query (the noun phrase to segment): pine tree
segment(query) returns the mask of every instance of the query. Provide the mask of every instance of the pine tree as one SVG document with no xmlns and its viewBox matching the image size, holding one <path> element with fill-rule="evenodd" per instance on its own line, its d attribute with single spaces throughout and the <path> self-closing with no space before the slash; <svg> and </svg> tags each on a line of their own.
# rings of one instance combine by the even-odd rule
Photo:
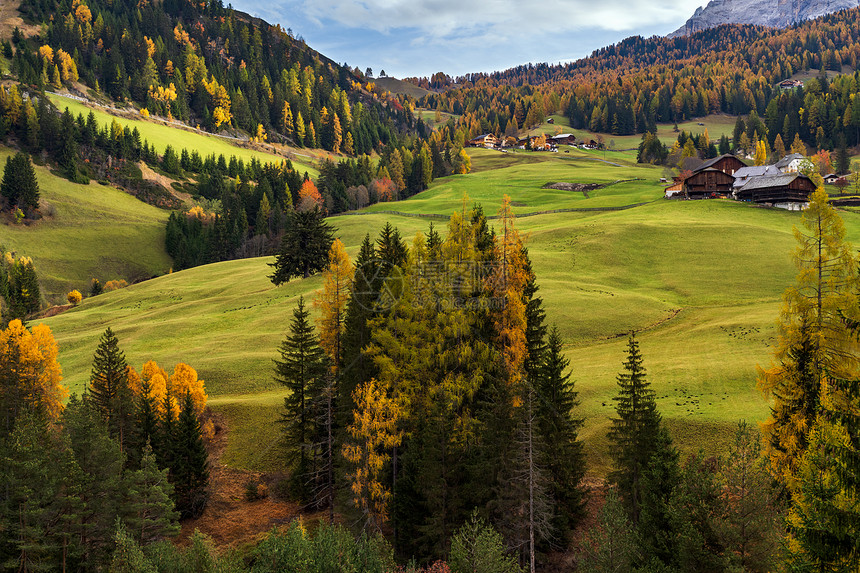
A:
<svg viewBox="0 0 860 573">
<path fill-rule="evenodd" d="M 368 381 L 377 373 L 371 358 L 364 350 L 371 341 L 371 331 L 369 322 L 377 313 L 383 279 L 375 249 L 368 233 L 364 239 L 355 263 L 355 270 L 350 298 L 347 304 L 343 338 L 343 351 L 344 361 L 347 366 L 342 372 L 338 387 L 338 399 L 341 415 L 340 424 L 344 427 L 349 423 L 354 406 L 352 394 L 361 383 Z"/>
<path fill-rule="evenodd" d="M 289 393 L 284 399 L 284 413 L 282 417 L 289 461 L 291 465 L 293 490 L 304 502 L 311 498 L 307 484 L 313 465 L 317 464 L 315 443 L 319 442 L 317 419 L 319 403 L 327 367 L 325 355 L 319 345 L 309 318 L 309 312 L 305 309 L 303 297 L 300 297 L 290 325 L 290 332 L 279 348 L 281 360 L 275 360 L 275 379 L 287 388 Z"/>
<path fill-rule="evenodd" d="M 639 559 L 640 554 L 635 528 L 629 520 L 626 511 L 619 498 L 615 488 L 610 488 L 607 493 L 605 502 L 598 516 L 596 526 L 589 530 L 585 547 L 585 554 L 583 560 L 583 570 L 595 573 L 619 573 L 633 570 L 635 564 Z"/>
<path fill-rule="evenodd" d="M 80 399 L 72 397 L 64 413 L 63 429 L 75 458 L 76 464 L 80 470 L 79 478 L 81 507 L 76 531 L 82 545 L 81 564 L 88 569 L 94 569 L 106 562 L 110 553 L 115 520 L 122 512 L 122 507 L 127 499 L 122 481 L 124 458 L 118 442 L 110 437 L 109 428 L 94 400 L 87 395 Z"/>
<path fill-rule="evenodd" d="M 557 509 L 554 523 L 557 533 L 563 533 L 572 529 L 583 514 L 585 493 L 581 484 L 587 466 L 582 442 L 578 438 L 578 432 L 582 425 L 582 419 L 575 417 L 574 410 L 579 404 L 573 382 L 569 380 L 570 374 L 566 372 L 570 361 L 562 355 L 562 340 L 557 328 L 553 327 L 549 336 L 545 357 L 542 362 L 537 391 L 538 398 L 536 411 L 541 441 L 546 445 L 542 455 L 541 465 L 546 468 L 550 482 L 549 488 Z"/>
<path fill-rule="evenodd" d="M 93 359 L 90 387 L 90 394 L 96 407 L 106 422 L 112 436 L 116 438 L 124 451 L 132 441 L 134 409 L 134 402 L 128 381 L 128 368 L 124 354 L 119 348 L 118 340 L 109 326 L 101 337 Z"/>
<path fill-rule="evenodd" d="M 638 526 L 643 494 L 643 476 L 653 454 L 660 427 L 660 416 L 656 408 L 655 393 L 650 389 L 638 344 L 633 333 L 628 338 L 627 358 L 623 366 L 625 371 L 618 375 L 619 395 L 615 397 L 617 417 L 611 420 L 612 426 L 608 436 L 611 442 L 615 468 L 610 475 L 610 481 L 617 486 L 632 522 Z"/>
<path fill-rule="evenodd" d="M 680 479 L 679 456 L 667 431 L 661 425 L 649 446 L 650 455 L 641 474 L 639 490 L 641 497 L 637 527 L 641 551 L 647 560 L 668 566 L 673 563 L 678 546 L 678 532 L 672 511 L 673 496 L 679 484 Z"/>
<path fill-rule="evenodd" d="M 170 467 L 170 476 L 175 489 L 175 500 L 177 509 L 183 517 L 198 517 L 205 507 L 208 497 L 209 474 L 208 455 L 202 438 L 200 425 L 190 392 L 187 392 L 182 400 L 179 416 L 176 423 L 173 462 Z"/>
<path fill-rule="evenodd" d="M 7 157 L 2 182 L 0 186 L 0 195 L 6 198 L 10 206 L 18 205 L 23 208 L 38 209 L 40 193 L 34 170 L 29 155 L 19 152 L 11 157 Z"/>
<path fill-rule="evenodd" d="M 779 520 L 776 491 L 767 470 L 767 460 L 761 456 L 761 437 L 758 430 L 744 422 L 740 422 L 733 442 L 721 468 L 725 483 L 722 493 L 725 513 L 719 526 L 720 537 L 733 566 L 746 571 L 769 571 L 774 569 L 779 545 Z"/>
<path fill-rule="evenodd" d="M 275 262 L 270 265 L 274 268 L 273 274 L 269 277 L 276 286 L 289 281 L 293 277 L 308 277 L 312 274 L 322 271 L 328 264 L 328 254 L 333 241 L 333 228 L 323 220 L 323 215 L 319 209 L 304 212 L 296 211 L 290 212 L 280 249 Z"/>
<path fill-rule="evenodd" d="M 129 472 L 124 476 L 123 484 L 127 501 L 123 508 L 124 520 L 131 534 L 139 544 L 145 545 L 178 534 L 180 529 L 178 522 L 179 513 L 174 509 L 175 505 L 171 497 L 174 493 L 174 489 L 168 478 L 168 470 L 158 468 L 154 454 L 150 445 L 146 444 L 143 451 L 139 470 Z"/>
</svg>

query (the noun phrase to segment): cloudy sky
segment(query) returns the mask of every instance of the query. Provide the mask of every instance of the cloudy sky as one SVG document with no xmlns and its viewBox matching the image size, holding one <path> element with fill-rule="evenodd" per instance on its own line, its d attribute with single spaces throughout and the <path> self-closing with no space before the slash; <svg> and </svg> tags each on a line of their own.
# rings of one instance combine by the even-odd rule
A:
<svg viewBox="0 0 860 573">
<path fill-rule="evenodd" d="M 310 46 L 336 61 L 365 69 L 370 66 L 377 75 L 381 71 L 396 77 L 427 76 L 439 71 L 455 75 L 473 72 L 498 70 L 529 62 L 558 62 L 574 60 L 589 54 L 594 50 L 632 35 L 666 34 L 681 26 L 704 0 L 518 0 L 231 0 L 234 7 L 283 26 L 304 37 Z"/>
</svg>

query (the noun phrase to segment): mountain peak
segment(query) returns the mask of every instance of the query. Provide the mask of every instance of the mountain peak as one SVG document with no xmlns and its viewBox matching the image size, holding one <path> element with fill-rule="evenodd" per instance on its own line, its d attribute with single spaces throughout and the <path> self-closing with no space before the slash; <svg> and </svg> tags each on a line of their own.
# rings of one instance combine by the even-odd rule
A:
<svg viewBox="0 0 860 573">
<path fill-rule="evenodd" d="M 815 18 L 844 9 L 856 8 L 860 4 L 860 0 L 711 0 L 705 8 L 699 7 L 685 25 L 669 35 L 670 38 L 688 35 L 724 24 L 753 24 L 781 28 L 806 20 Z"/>
</svg>

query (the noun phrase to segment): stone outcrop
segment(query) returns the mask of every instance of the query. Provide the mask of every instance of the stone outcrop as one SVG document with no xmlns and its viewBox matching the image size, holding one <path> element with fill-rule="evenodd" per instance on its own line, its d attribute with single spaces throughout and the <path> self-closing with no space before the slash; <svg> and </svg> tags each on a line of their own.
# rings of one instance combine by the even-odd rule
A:
<svg viewBox="0 0 860 573">
<path fill-rule="evenodd" d="M 860 0 L 711 0 L 704 8 L 700 7 L 684 25 L 668 36 L 673 37 L 683 36 L 724 24 L 753 24 L 781 28 L 806 20 L 816 18 L 843 9 L 854 8 L 860 5 Z"/>
</svg>

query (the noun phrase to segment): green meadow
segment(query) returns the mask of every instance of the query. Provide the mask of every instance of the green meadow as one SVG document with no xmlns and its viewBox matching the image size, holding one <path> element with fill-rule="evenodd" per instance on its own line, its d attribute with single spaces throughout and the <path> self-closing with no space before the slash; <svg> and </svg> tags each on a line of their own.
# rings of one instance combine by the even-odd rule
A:
<svg viewBox="0 0 860 573">
<path fill-rule="evenodd" d="M 46 167 L 34 166 L 41 193 L 41 202 L 54 214 L 28 225 L 0 224 L 0 245 L 7 250 L 33 258 L 45 299 L 54 304 L 65 303 L 65 294 L 74 287 L 87 294 L 92 277 L 99 278 L 103 283 L 109 280 L 123 279 L 130 283 L 168 272 L 173 262 L 164 250 L 164 232 L 168 212 L 149 205 L 118 189 L 93 182 L 87 185 L 74 184 L 53 174 Z M 12 152 L 8 148 L 0 147 L 0 166 Z"/>
<path fill-rule="evenodd" d="M 604 475 L 608 467 L 606 434 L 628 331 L 637 331 L 650 381 L 657 393 L 659 407 L 682 451 L 723 452 L 738 420 L 759 421 L 767 416 L 767 405 L 755 387 L 757 365 L 768 365 L 783 290 L 794 280 L 792 228 L 800 223 L 800 214 L 720 200 L 691 202 L 663 201 L 656 168 L 626 164 L 616 167 L 562 154 L 509 154 L 474 149 L 475 174 L 444 178 L 414 198 L 330 219 L 353 258 L 366 232 L 375 235 L 388 220 L 409 240 L 417 232 L 446 222 L 426 214 L 448 215 L 463 206 L 463 196 L 483 204 L 488 214 L 495 214 L 505 192 L 517 202 L 518 226 L 525 235 L 549 321 L 559 326 L 581 401 L 579 412 L 586 420 L 582 431 L 594 476 Z M 212 407 L 226 415 L 232 431 L 226 459 L 237 467 L 275 471 L 279 466 L 277 420 L 284 393 L 272 380 L 272 364 L 299 295 L 310 299 L 321 286 L 320 276 L 275 287 L 267 278 L 271 257 L 219 263 L 170 274 L 88 300 L 75 309 L 45 320 L 57 337 L 66 384 L 79 393 L 85 386 L 98 337 L 108 325 L 117 332 L 130 363 L 138 367 L 151 358 L 170 370 L 179 361 L 193 365 L 206 381 Z M 548 181 L 611 183 L 622 178 L 633 181 L 609 186 L 589 194 L 541 190 Z M 860 214 L 843 213 L 850 240 L 860 241 Z"/>
<path fill-rule="evenodd" d="M 182 129 L 156 122 L 113 115 L 94 107 L 87 106 L 77 100 L 56 95 L 48 95 L 49 99 L 61 110 L 67 109 L 76 117 L 81 113 L 85 117 L 92 111 L 100 125 L 110 125 L 113 120 L 130 129 L 137 127 L 143 139 L 154 145 L 160 154 L 169 144 L 178 151 L 185 147 L 189 151 L 196 150 L 204 157 L 211 154 L 222 155 L 228 159 L 233 155 L 247 163 L 253 156 L 263 163 L 280 162 L 284 157 L 274 155 L 234 145 L 226 139 L 212 135 L 208 135 L 188 129 Z M 298 156 L 293 152 L 289 155 L 295 169 L 302 173 L 306 171 L 314 179 L 319 173 L 311 164 L 312 160 L 310 156 L 306 157 Z"/>
</svg>

